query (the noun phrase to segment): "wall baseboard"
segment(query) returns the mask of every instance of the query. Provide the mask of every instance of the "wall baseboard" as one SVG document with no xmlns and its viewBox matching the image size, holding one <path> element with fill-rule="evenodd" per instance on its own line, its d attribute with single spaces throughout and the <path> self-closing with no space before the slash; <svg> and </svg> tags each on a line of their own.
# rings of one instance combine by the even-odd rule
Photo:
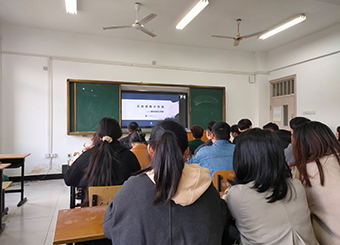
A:
<svg viewBox="0 0 340 245">
<path fill-rule="evenodd" d="M 63 174 L 49 174 L 47 175 L 34 175 L 24 176 L 24 180 L 27 181 L 47 180 L 58 179 L 63 179 Z M 13 177 L 9 177 L 9 180 L 15 182 L 20 182 L 21 180 L 21 176 L 15 176 Z"/>
</svg>

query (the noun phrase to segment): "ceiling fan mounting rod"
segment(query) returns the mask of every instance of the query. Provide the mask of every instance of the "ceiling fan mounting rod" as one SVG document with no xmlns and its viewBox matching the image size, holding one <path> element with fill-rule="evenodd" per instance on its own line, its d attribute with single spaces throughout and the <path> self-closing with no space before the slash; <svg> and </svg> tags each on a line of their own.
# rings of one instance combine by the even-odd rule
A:
<svg viewBox="0 0 340 245">
<path fill-rule="evenodd" d="M 240 35 L 239 30 L 240 22 L 241 24 L 241 19 L 237 19 L 237 33 L 239 37 Z"/>
<path fill-rule="evenodd" d="M 135 5 L 136 14 L 136 18 L 135 23 L 139 22 L 139 12 L 141 4 L 138 2 L 136 2 Z"/>
</svg>

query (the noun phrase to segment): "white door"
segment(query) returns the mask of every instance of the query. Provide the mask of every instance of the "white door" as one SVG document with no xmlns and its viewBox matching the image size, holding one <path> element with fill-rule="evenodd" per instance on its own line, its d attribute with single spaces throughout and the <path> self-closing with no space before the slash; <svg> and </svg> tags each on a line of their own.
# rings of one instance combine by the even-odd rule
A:
<svg viewBox="0 0 340 245">
<path fill-rule="evenodd" d="M 289 126 L 289 122 L 292 118 L 296 116 L 296 95 L 295 91 L 296 91 L 295 87 L 296 85 L 295 76 L 287 77 L 271 81 L 270 82 L 271 91 L 270 102 L 270 118 L 271 122 L 275 123 L 282 129 L 290 130 Z"/>
</svg>

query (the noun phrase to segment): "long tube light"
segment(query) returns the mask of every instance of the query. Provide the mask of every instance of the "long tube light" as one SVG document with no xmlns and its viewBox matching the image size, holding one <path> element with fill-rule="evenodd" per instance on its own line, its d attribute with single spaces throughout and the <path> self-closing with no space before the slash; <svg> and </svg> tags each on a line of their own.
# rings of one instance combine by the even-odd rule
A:
<svg viewBox="0 0 340 245">
<path fill-rule="evenodd" d="M 66 12 L 66 13 L 73 14 L 77 14 L 77 0 L 65 0 Z"/>
<path fill-rule="evenodd" d="M 176 30 L 177 29 L 181 30 L 195 18 L 209 3 L 209 1 L 207 0 L 200 0 L 190 11 L 176 26 Z"/>
<path fill-rule="evenodd" d="M 273 28 L 259 36 L 258 38 L 263 40 L 278 33 L 291 27 L 299 23 L 300 23 L 306 19 L 306 16 L 303 14 L 301 14 L 281 24 L 274 28 Z"/>
</svg>

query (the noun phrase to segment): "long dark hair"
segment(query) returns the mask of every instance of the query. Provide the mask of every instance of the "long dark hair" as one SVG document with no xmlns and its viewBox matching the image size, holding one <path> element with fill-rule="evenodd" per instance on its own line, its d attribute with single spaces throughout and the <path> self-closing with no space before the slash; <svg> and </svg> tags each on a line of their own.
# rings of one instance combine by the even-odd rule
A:
<svg viewBox="0 0 340 245">
<path fill-rule="evenodd" d="M 96 141 L 96 148 L 90 158 L 90 162 L 88 166 L 85 171 L 85 177 L 87 180 L 87 188 L 90 186 L 109 186 L 115 184 L 115 170 L 119 164 L 119 162 L 117 159 L 117 153 L 115 149 L 114 145 L 119 145 L 117 139 L 121 138 L 122 132 L 120 126 L 116 119 L 112 118 L 105 117 L 100 121 L 97 129 L 96 134 L 99 140 L 94 140 L 94 144 Z M 89 203 L 88 202 L 87 190 L 85 190 L 85 204 Z"/>
<path fill-rule="evenodd" d="M 156 199 L 154 200 L 153 205 L 162 202 L 168 203 L 175 194 L 177 190 L 184 166 L 185 161 L 183 155 L 188 147 L 188 140 L 186 131 L 178 122 L 172 119 L 165 119 L 165 120 L 158 122 L 153 128 L 150 136 L 149 143 L 154 152 L 151 164 L 146 168 L 140 171 L 139 174 L 154 170 L 154 180 L 156 185 L 157 193 Z"/>
<path fill-rule="evenodd" d="M 253 181 L 254 183 L 253 188 L 262 193 L 269 190 L 273 193 L 267 198 L 269 203 L 271 203 L 285 198 L 290 187 L 290 183 L 288 179 L 292 176 L 285 160 L 284 153 L 280 145 L 278 136 L 274 133 L 268 130 L 264 130 L 257 128 L 242 133 L 239 137 L 241 137 L 239 143 L 236 145 L 233 158 L 233 167 L 236 177 L 231 183 L 234 185 L 239 184 L 246 184 Z"/>
<path fill-rule="evenodd" d="M 340 142 L 336 138 L 330 128 L 326 125 L 320 122 L 312 121 L 313 122 L 308 122 L 298 127 L 294 130 L 293 137 L 293 153 L 295 160 L 295 165 L 300 173 L 300 179 L 305 186 L 310 187 L 312 186 L 307 171 L 306 165 L 310 162 L 315 161 L 319 171 L 320 179 L 320 183 L 323 187 L 325 181 L 323 168 L 320 162 L 321 158 L 328 155 L 335 155 L 340 165 L 340 159 L 339 155 L 340 151 Z"/>
</svg>

